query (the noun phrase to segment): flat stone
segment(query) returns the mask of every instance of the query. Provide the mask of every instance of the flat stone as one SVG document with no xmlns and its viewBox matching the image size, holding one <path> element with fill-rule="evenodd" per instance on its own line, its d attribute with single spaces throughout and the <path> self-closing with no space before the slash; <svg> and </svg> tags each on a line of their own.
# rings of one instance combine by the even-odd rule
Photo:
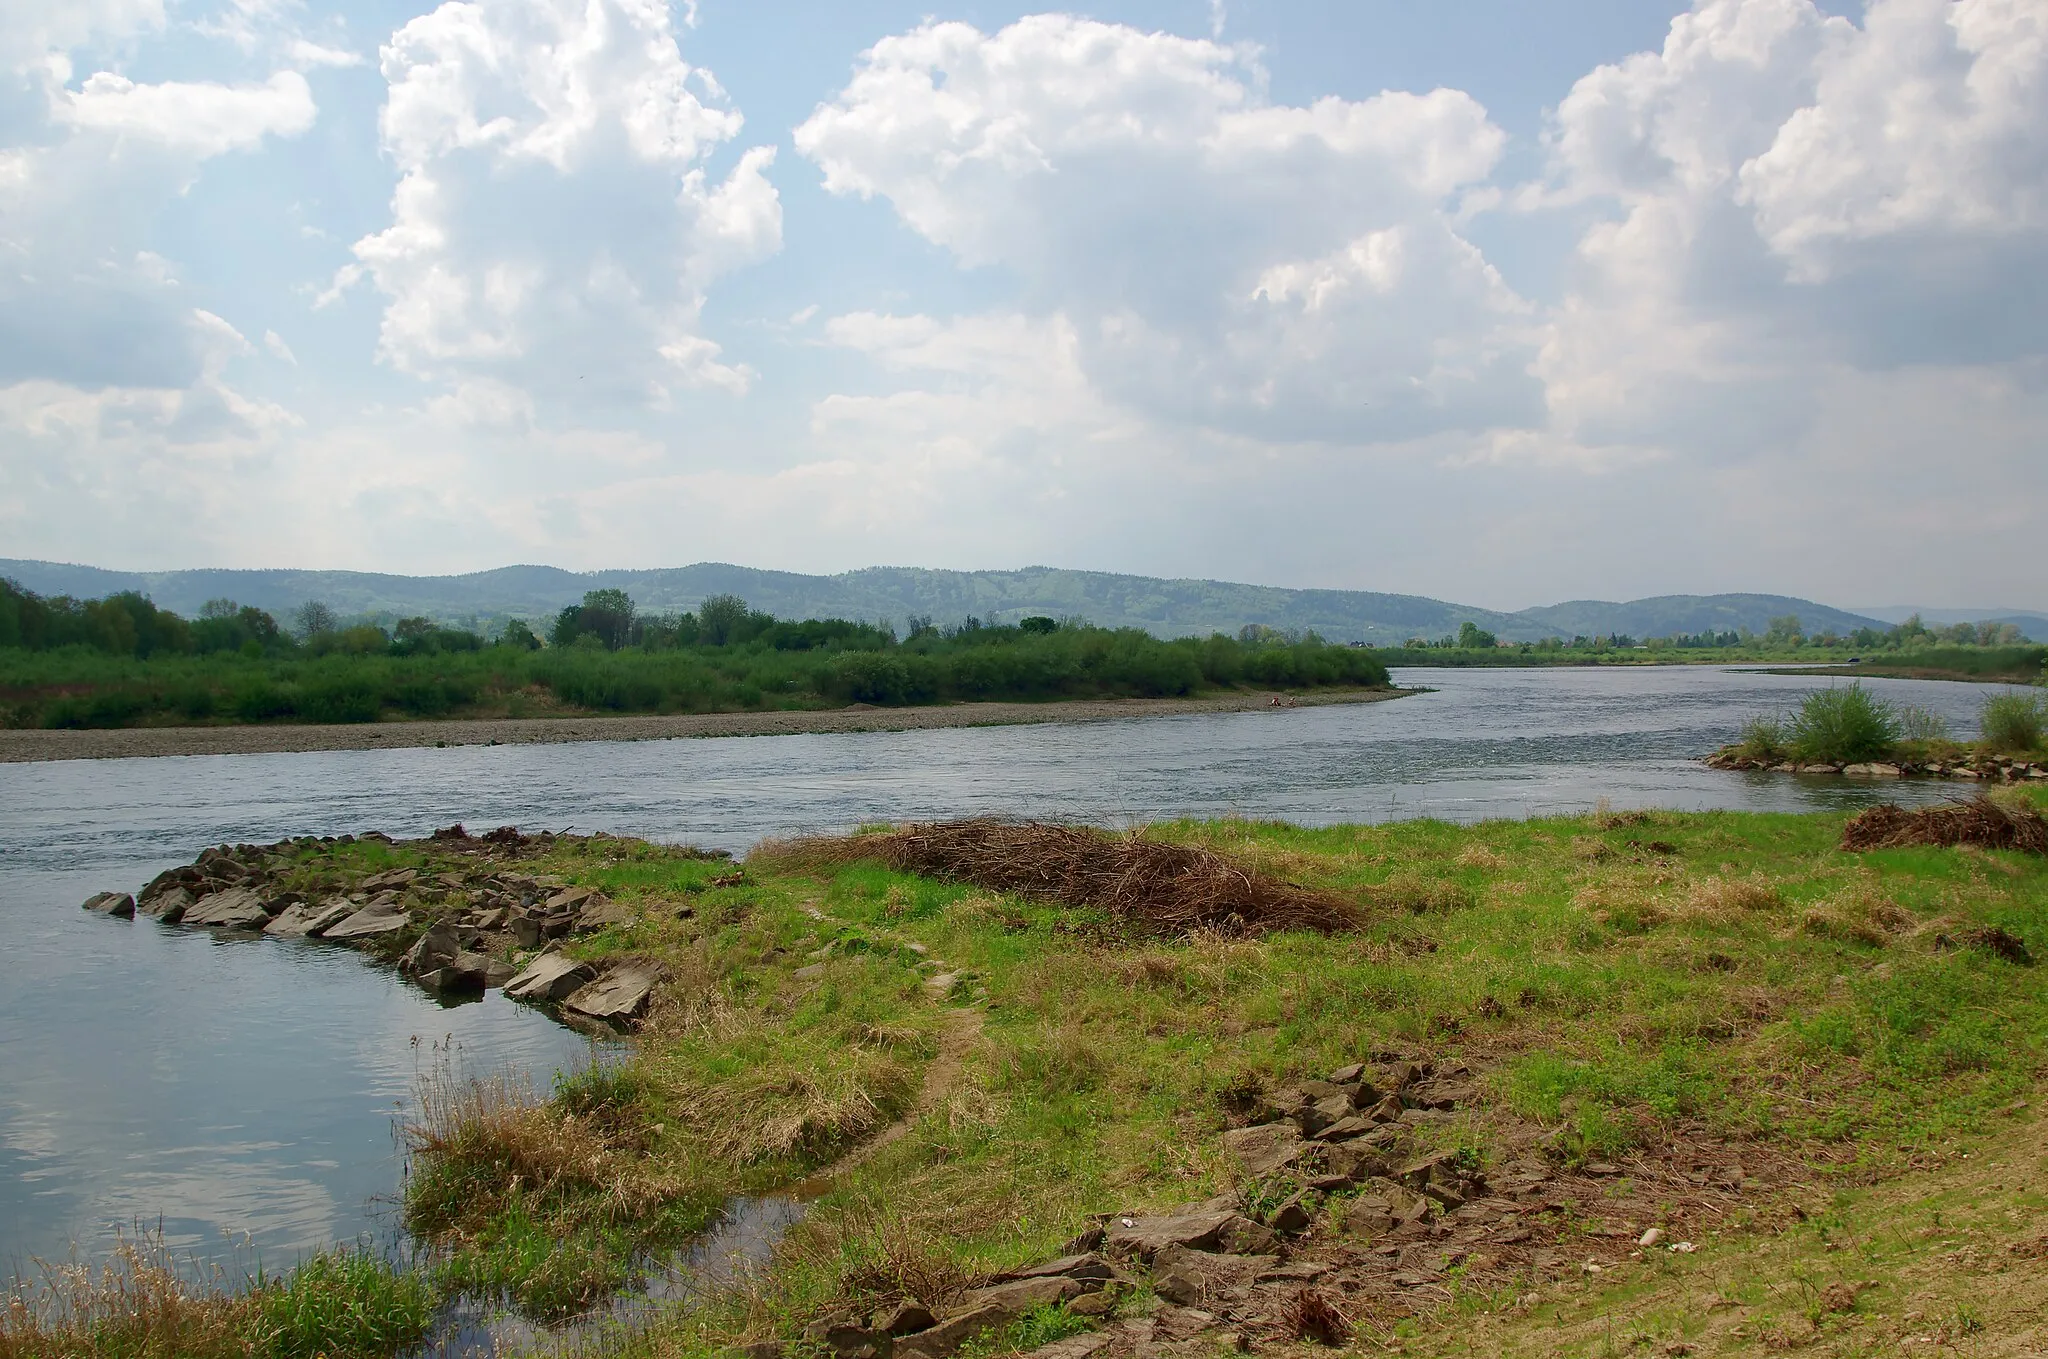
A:
<svg viewBox="0 0 2048 1359">
<path fill-rule="evenodd" d="M 1270 1124 L 1231 1130 L 1222 1135 L 1224 1146 L 1239 1162 L 1247 1174 L 1255 1178 L 1264 1178 L 1294 1165 L 1299 1161 L 1307 1146 L 1294 1127 L 1287 1124 Z"/>
<path fill-rule="evenodd" d="M 962 1298 L 962 1306 L 969 1309 L 990 1305 L 1002 1306 L 1017 1315 L 1078 1296 L 1083 1290 L 1078 1280 L 1063 1276 L 1040 1276 L 1025 1278 L 970 1291 Z"/>
<path fill-rule="evenodd" d="M 897 1341 L 893 1349 L 894 1359 L 943 1359 L 968 1340 L 985 1332 L 1007 1326 L 1016 1319 L 1016 1314 L 999 1305 L 989 1304 L 953 1316 L 922 1332 Z"/>
<path fill-rule="evenodd" d="M 480 954 L 465 952 L 459 952 L 441 966 L 420 972 L 416 978 L 424 988 L 440 994 L 479 994 L 485 990 L 491 960 Z"/>
<path fill-rule="evenodd" d="M 1077 1254 L 1066 1255 L 1030 1268 L 1009 1272 L 999 1276 L 996 1282 L 1003 1283 L 1020 1280 L 1055 1277 L 1062 1277 L 1090 1281 L 1106 1281 L 1115 1277 L 1115 1267 L 1099 1253 L 1086 1252 Z"/>
<path fill-rule="evenodd" d="M 1208 1211 L 1201 1210 L 1167 1215 L 1127 1217 L 1112 1219 L 1109 1238 L 1111 1248 L 1121 1253 L 1136 1255 L 1149 1261 L 1159 1251 L 1171 1246 L 1183 1246 L 1200 1249 L 1215 1245 L 1223 1231 L 1240 1215 L 1231 1209 Z"/>
<path fill-rule="evenodd" d="M 520 1000 L 551 1002 L 560 1002 L 594 980 L 597 972 L 589 964 L 576 961 L 559 954 L 549 953 L 535 959 L 523 970 L 504 984 L 504 992 L 507 997 Z"/>
<path fill-rule="evenodd" d="M 181 924 L 240 930 L 259 930 L 266 926 L 271 917 L 263 898 L 250 888 L 234 887 L 203 897 L 184 912 Z"/>
<path fill-rule="evenodd" d="M 924 1331 L 936 1324 L 936 1318 L 927 1308 L 917 1302 L 902 1302 L 876 1317 L 875 1328 L 892 1336 L 900 1337 Z"/>
<path fill-rule="evenodd" d="M 627 964 L 616 968 L 570 995 L 563 1003 L 567 1010 L 587 1018 L 617 1024 L 637 1019 L 645 1013 L 653 990 L 661 978 L 657 970 L 651 967 Z"/>
<path fill-rule="evenodd" d="M 302 901 L 294 901 L 265 925 L 263 933 L 278 937 L 304 937 L 307 933 L 307 926 L 325 909 Z"/>
<path fill-rule="evenodd" d="M 419 876 L 417 870 L 409 868 L 401 868 L 386 871 L 366 879 L 360 884 L 360 890 L 371 893 L 388 890 L 400 890 L 412 884 Z"/>
<path fill-rule="evenodd" d="M 136 910 L 136 904 L 132 895 L 124 892 L 102 892 L 94 895 L 82 903 L 82 909 L 116 918 L 132 919 Z"/>
<path fill-rule="evenodd" d="M 578 911 L 597 894 L 595 889 L 587 887 L 565 889 L 550 896 L 545 903 L 545 911 L 549 914 Z"/>
<path fill-rule="evenodd" d="M 585 933 L 631 924 L 637 917 L 637 912 L 627 904 L 606 900 L 600 897 L 586 903 L 577 915 L 577 929 Z"/>
<path fill-rule="evenodd" d="M 403 957 L 400 965 L 402 970 L 410 974 L 421 975 L 448 966 L 462 950 L 462 943 L 455 929 L 444 920 L 431 925 L 416 941 Z"/>
<path fill-rule="evenodd" d="M 1086 1332 L 1046 1344 L 1028 1352 L 1029 1359 L 1084 1359 L 1111 1343 L 1113 1336 L 1103 1332 Z"/>
<path fill-rule="evenodd" d="M 353 913 L 324 931 L 322 937 L 328 940 L 346 940 L 371 937 L 396 932 L 407 927 L 410 921 L 409 913 L 394 906 L 373 904 Z"/>
<path fill-rule="evenodd" d="M 517 970 L 503 960 L 492 958 L 488 960 L 485 975 L 485 984 L 487 989 L 502 987 L 515 976 Z"/>
</svg>

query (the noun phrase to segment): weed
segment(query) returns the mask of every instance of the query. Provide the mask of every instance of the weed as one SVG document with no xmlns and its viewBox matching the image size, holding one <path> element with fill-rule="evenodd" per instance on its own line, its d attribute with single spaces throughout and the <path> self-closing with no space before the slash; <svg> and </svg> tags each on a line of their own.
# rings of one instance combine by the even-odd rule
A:
<svg viewBox="0 0 2048 1359">
<path fill-rule="evenodd" d="M 1987 696 L 1982 705 L 1979 721 L 1981 740 L 1991 751 L 2016 754 L 2039 750 L 2044 747 L 2043 731 L 2048 728 L 2048 695 L 2009 693 Z"/>
<path fill-rule="evenodd" d="M 1889 755 L 1902 734 L 1899 718 L 1891 706 L 1853 682 L 1847 686 L 1832 686 L 1809 694 L 1791 720 L 1787 729 L 1791 747 L 1800 758 L 1809 762 L 1850 763 L 1877 760 Z"/>
</svg>

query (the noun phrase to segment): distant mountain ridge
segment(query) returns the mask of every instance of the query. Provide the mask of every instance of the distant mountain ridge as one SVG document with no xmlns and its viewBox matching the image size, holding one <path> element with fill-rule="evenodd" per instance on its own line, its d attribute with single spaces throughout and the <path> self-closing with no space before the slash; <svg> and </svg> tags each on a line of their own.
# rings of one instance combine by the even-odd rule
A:
<svg viewBox="0 0 2048 1359">
<path fill-rule="evenodd" d="M 1466 620 L 1513 642 L 1621 633 L 1639 637 L 1745 629 L 1762 633 L 1772 618 L 1797 613 L 1808 632 L 1889 626 L 1873 618 L 1797 598 L 1772 595 L 1665 596 L 1620 603 L 1581 600 L 1507 613 L 1412 595 L 1347 590 L 1297 589 L 1037 567 L 973 572 L 879 566 L 823 577 L 708 562 L 668 569 L 573 572 L 548 566 L 520 565 L 454 576 L 417 576 L 341 571 L 206 569 L 131 573 L 41 561 L 0 559 L 0 573 L 39 593 L 97 597 L 121 590 L 140 590 L 160 605 L 191 617 L 208 599 L 226 597 L 285 616 L 305 601 L 320 599 L 341 615 L 389 620 L 418 614 L 450 624 L 487 625 L 515 617 L 539 621 L 597 588 L 623 588 L 644 611 L 692 610 L 709 595 L 731 593 L 778 616 L 883 619 L 901 625 L 914 614 L 950 625 L 970 616 L 1007 623 L 1030 615 L 1079 616 L 1106 627 L 1139 627 L 1163 637 L 1235 632 L 1247 623 L 1318 632 L 1332 641 L 1386 643 L 1454 634 Z"/>
</svg>

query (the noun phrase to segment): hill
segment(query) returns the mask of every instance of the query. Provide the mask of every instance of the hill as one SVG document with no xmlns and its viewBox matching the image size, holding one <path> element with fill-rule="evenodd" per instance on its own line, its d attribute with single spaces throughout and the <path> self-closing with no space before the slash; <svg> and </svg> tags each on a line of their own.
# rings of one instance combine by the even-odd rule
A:
<svg viewBox="0 0 2048 1359">
<path fill-rule="evenodd" d="M 1454 633 L 1468 620 L 1513 642 L 1623 633 L 1639 637 L 1745 629 L 1762 633 L 1773 617 L 1796 613 L 1809 631 L 1883 625 L 1878 620 L 1797 598 L 1771 595 L 1666 596 L 1629 602 L 1577 601 L 1508 613 L 1413 595 L 1361 591 L 1281 588 L 1196 579 L 1172 579 L 1038 567 L 976 572 L 880 567 L 822 577 L 709 562 L 669 569 L 578 572 L 526 564 L 455 576 L 417 576 L 341 571 L 199 569 L 132 573 L 31 560 L 0 560 L 0 573 L 39 593 L 95 597 L 137 589 L 164 607 L 191 617 L 209 599 L 226 597 L 285 616 L 307 600 L 322 600 L 342 616 L 364 616 L 384 622 L 416 614 L 449 624 L 486 625 L 513 617 L 540 620 L 598 588 L 623 588 L 644 611 L 692 610 L 707 596 L 730 592 L 780 617 L 841 617 L 902 623 L 915 614 L 946 625 L 971 616 L 1008 623 L 1030 615 L 1080 616 L 1105 627 L 1138 627 L 1162 637 L 1232 633 L 1248 623 L 1318 632 L 1331 641 L 1387 644 Z"/>
</svg>

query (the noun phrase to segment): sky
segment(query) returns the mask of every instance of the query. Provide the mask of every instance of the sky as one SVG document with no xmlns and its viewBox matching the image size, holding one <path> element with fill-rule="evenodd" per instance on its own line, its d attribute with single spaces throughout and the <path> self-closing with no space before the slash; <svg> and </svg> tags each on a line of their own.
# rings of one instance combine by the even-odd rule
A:
<svg viewBox="0 0 2048 1359">
<path fill-rule="evenodd" d="M 0 0 L 0 553 L 135 569 L 296 566 L 445 574 L 527 561 L 584 569 L 724 561 L 780 569 L 1064 567 L 1417 593 L 1508 609 L 1572 598 L 1762 590 L 1853 604 L 2048 605 L 2048 4 L 2041 0 L 1567 0 L 1131 0 L 1064 12 L 989 3 L 663 0 Z"/>
</svg>

